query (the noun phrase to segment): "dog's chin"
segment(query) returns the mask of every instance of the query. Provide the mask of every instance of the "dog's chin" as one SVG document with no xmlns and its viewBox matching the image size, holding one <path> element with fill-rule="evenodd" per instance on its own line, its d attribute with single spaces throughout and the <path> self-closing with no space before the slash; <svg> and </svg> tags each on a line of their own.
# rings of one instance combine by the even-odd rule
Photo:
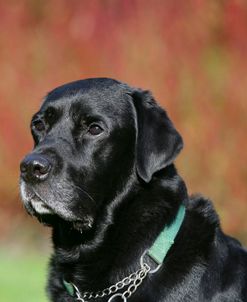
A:
<svg viewBox="0 0 247 302">
<path fill-rule="evenodd" d="M 90 216 L 86 216 L 82 218 L 73 217 L 58 213 L 53 210 L 45 204 L 39 203 L 30 202 L 30 206 L 32 209 L 30 214 L 38 219 L 39 222 L 46 226 L 51 227 L 55 227 L 59 225 L 66 226 L 71 229 L 73 229 L 81 233 L 81 234 L 87 231 L 92 229 L 93 224 L 93 220 Z"/>
<path fill-rule="evenodd" d="M 51 227 L 61 226 L 66 227 L 71 230 L 75 230 L 81 234 L 83 234 L 91 230 L 92 230 L 92 220 L 88 218 L 75 220 L 67 220 L 60 216 L 54 213 L 55 214 L 41 214 L 36 212 L 32 215 L 37 218 L 39 222 L 46 226 Z"/>
<path fill-rule="evenodd" d="M 46 226 L 53 227 L 60 225 L 66 226 L 69 228 L 82 233 L 92 229 L 94 220 L 92 216 L 86 215 L 84 217 L 80 218 L 68 213 L 67 211 L 61 211 L 57 209 L 54 209 L 51 207 L 39 196 L 32 190 L 28 190 L 26 186 L 21 186 L 21 194 L 26 211 L 32 216 L 37 217 L 38 221 Z"/>
<path fill-rule="evenodd" d="M 51 208 L 45 205 L 39 204 L 41 205 L 35 205 L 35 207 L 31 206 L 32 208 L 31 213 L 28 211 L 31 215 L 36 217 L 40 223 L 41 223 L 46 226 L 51 227 L 55 227 L 59 225 L 65 226 L 72 230 L 73 229 L 76 231 L 80 232 L 81 234 L 92 229 L 93 225 L 93 218 L 87 216 L 83 218 L 75 218 L 71 219 L 71 217 L 67 217 L 54 212 Z"/>
</svg>

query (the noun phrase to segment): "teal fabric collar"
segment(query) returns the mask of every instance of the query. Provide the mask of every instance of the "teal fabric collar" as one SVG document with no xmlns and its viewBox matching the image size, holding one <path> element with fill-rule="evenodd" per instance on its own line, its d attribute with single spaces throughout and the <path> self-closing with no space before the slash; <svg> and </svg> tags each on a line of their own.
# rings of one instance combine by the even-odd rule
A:
<svg viewBox="0 0 247 302">
<path fill-rule="evenodd" d="M 68 294 L 73 297 L 75 296 L 75 290 L 74 286 L 71 282 L 67 282 L 64 278 L 62 281 L 65 288 Z"/>
<path fill-rule="evenodd" d="M 159 235 L 151 247 L 147 252 L 147 253 L 156 263 L 161 264 L 163 261 L 174 242 L 177 234 L 180 229 L 181 226 L 185 216 L 185 206 L 181 205 L 174 220 L 170 225 L 165 227 L 163 230 Z"/>
<path fill-rule="evenodd" d="M 166 226 L 156 239 L 150 249 L 145 252 L 145 254 L 147 254 L 158 264 L 158 268 L 160 267 L 164 260 L 168 252 L 173 244 L 183 222 L 185 215 L 185 207 L 184 205 L 180 205 L 179 209 L 176 216 L 174 220 L 170 225 Z M 71 282 L 67 282 L 64 278 L 62 281 L 65 288 L 67 292 L 70 296 L 74 297 L 76 292 L 75 290 L 75 286 Z M 158 271 L 157 270 L 157 269 L 152 271 L 154 272 Z"/>
</svg>

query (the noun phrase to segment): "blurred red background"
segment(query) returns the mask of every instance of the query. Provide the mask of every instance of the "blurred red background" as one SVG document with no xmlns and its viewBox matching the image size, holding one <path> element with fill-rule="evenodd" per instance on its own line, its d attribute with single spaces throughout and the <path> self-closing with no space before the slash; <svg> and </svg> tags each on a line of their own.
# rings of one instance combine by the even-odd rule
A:
<svg viewBox="0 0 247 302">
<path fill-rule="evenodd" d="M 212 199 L 220 215 L 224 230 L 247 243 L 247 156 L 247 103 L 246 99 L 247 79 L 247 2 L 239 0 L 224 1 L 206 0 L 190 0 L 186 1 L 168 0 L 161 1 L 135 0 L 114 1 L 58 0 L 11 0 L 7 2 L 0 0 L 0 63 L 1 69 L 0 92 L 0 161 L 1 165 L 0 178 L 0 232 L 2 241 L 25 237 L 24 233 L 37 228 L 37 222 L 27 218 L 18 196 L 18 173 L 20 160 L 32 147 L 29 124 L 31 116 L 38 108 L 42 97 L 50 90 L 56 86 L 73 80 L 90 77 L 112 77 L 152 91 L 157 100 L 165 107 L 184 138 L 185 147 L 177 162 L 178 169 L 188 185 L 189 192 L 200 192 Z M 40 239 L 32 235 L 35 241 Z"/>
</svg>

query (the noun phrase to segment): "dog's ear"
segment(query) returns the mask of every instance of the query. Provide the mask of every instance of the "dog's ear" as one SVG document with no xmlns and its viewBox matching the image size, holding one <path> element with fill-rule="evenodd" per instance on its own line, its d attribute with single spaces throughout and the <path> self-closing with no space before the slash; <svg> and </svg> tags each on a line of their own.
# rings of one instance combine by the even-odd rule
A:
<svg viewBox="0 0 247 302">
<path fill-rule="evenodd" d="M 157 105 L 150 92 L 138 90 L 132 93 L 132 96 L 137 114 L 137 135 L 136 158 L 136 166 L 138 175 L 147 183 L 151 180 L 153 174 L 160 170 L 173 162 L 183 146 L 183 142 L 182 138 L 175 128 L 163 109 Z"/>
</svg>

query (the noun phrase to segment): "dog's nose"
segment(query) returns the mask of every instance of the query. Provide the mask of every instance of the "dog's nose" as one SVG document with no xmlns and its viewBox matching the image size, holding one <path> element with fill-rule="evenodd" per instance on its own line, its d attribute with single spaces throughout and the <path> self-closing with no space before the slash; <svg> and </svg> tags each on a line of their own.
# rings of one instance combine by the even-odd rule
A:
<svg viewBox="0 0 247 302">
<path fill-rule="evenodd" d="M 50 169 L 51 169 L 51 163 L 43 155 L 37 154 L 29 154 L 31 155 L 27 155 L 21 163 L 20 165 L 21 177 L 25 179 L 27 181 L 40 181 L 44 180 L 48 177 Z"/>
</svg>

